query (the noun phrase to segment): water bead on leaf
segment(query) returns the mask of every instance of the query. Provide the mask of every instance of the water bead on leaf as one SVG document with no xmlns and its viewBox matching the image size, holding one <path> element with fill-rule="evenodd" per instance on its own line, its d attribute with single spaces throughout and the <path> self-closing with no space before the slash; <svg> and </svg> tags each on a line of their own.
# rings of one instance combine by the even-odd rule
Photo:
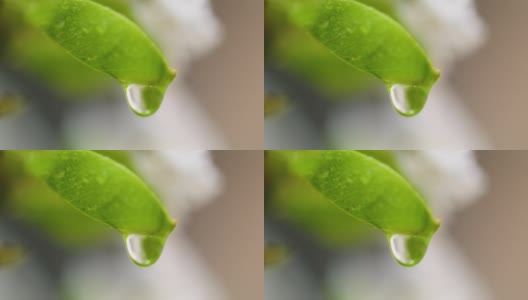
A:
<svg viewBox="0 0 528 300">
<path fill-rule="evenodd" d="M 414 116 L 420 112 L 423 108 L 427 100 L 428 94 L 426 90 L 422 87 L 399 84 L 395 84 L 388 87 L 391 100 L 393 106 L 396 111 L 400 114 L 407 117 Z"/>
<path fill-rule="evenodd" d="M 163 100 L 163 93 L 160 89 L 156 87 L 132 84 L 125 87 L 125 91 L 127 99 L 129 106 L 134 113 L 140 116 L 144 117 L 153 115 L 159 108 Z"/>
<path fill-rule="evenodd" d="M 408 235 L 404 234 L 391 234 L 393 235 L 388 235 L 388 239 L 391 251 L 394 258 L 398 263 L 404 266 L 409 267 L 414 266 L 420 262 L 423 258 L 427 250 L 428 242 L 425 238 L 421 237 Z"/>
<path fill-rule="evenodd" d="M 161 254 L 164 246 L 164 241 L 158 237 L 138 234 L 131 234 L 124 236 L 124 238 L 127 250 L 129 256 L 132 261 L 139 266 L 145 267 L 149 266 L 153 264 L 157 261 Z"/>
</svg>

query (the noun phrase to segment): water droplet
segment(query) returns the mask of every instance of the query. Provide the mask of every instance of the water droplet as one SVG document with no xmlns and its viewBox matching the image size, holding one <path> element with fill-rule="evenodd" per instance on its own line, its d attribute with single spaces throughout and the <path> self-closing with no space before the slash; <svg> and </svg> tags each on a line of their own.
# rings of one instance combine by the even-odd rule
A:
<svg viewBox="0 0 528 300">
<path fill-rule="evenodd" d="M 159 108 L 163 99 L 163 94 L 159 88 L 151 86 L 145 86 L 141 85 L 131 84 L 125 88 L 126 95 L 129 106 L 133 112 L 140 116 L 144 117 L 153 115 Z"/>
<path fill-rule="evenodd" d="M 163 249 L 164 243 L 162 239 L 158 237 L 145 235 L 135 234 L 130 234 L 125 237 L 125 241 L 128 254 L 132 261 L 136 264 L 143 267 L 149 266 L 153 264 L 157 261 L 161 254 Z"/>
<path fill-rule="evenodd" d="M 397 112 L 404 116 L 413 116 L 419 113 L 423 108 L 425 104 L 427 99 L 428 93 L 423 87 L 406 85 L 398 84 L 394 84 L 389 87 L 390 96 L 393 106 Z"/>
<path fill-rule="evenodd" d="M 421 261 L 425 254 L 427 249 L 428 244 L 427 240 L 422 237 L 420 237 L 402 234 L 391 234 L 388 238 L 392 254 L 396 261 L 400 264 L 408 267 L 413 266 L 417 264 Z"/>
</svg>

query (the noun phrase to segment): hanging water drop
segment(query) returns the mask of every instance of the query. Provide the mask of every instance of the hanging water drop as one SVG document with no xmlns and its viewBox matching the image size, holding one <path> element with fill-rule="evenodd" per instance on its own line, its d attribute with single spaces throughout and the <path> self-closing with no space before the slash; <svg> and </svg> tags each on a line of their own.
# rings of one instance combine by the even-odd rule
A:
<svg viewBox="0 0 528 300">
<path fill-rule="evenodd" d="M 151 86 L 146 86 L 134 84 L 126 86 L 125 91 L 127 99 L 129 106 L 133 112 L 140 116 L 144 117 L 153 115 L 159 108 L 162 102 L 163 98 L 163 94 L 159 88 Z"/>
<path fill-rule="evenodd" d="M 132 261 L 136 264 L 140 266 L 145 267 L 149 266 L 153 264 L 157 261 L 161 254 L 163 249 L 164 243 L 159 237 L 145 235 L 135 234 L 130 234 L 125 237 L 125 241 L 128 254 Z"/>
<path fill-rule="evenodd" d="M 423 87 L 406 85 L 400 84 L 394 84 L 389 87 L 389 92 L 392 104 L 396 111 L 402 115 L 407 117 L 414 116 L 420 112 L 423 108 L 425 104 L 427 99 L 428 93 Z"/>
<path fill-rule="evenodd" d="M 422 237 L 420 237 L 402 234 L 395 234 L 388 236 L 388 238 L 391 250 L 393 256 L 398 263 L 404 266 L 410 267 L 415 265 L 419 263 L 425 255 L 427 248 L 428 244 L 427 240 Z"/>
</svg>

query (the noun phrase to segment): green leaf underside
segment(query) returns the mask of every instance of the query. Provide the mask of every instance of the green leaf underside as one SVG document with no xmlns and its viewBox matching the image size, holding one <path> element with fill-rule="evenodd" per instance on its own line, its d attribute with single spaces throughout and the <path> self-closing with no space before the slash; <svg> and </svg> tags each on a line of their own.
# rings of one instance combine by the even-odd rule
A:
<svg viewBox="0 0 528 300">
<path fill-rule="evenodd" d="M 175 222 L 171 220 L 161 202 L 145 183 L 130 170 L 109 158 L 91 151 L 9 151 L 8 155 L 23 162 L 26 170 L 34 176 L 43 180 L 55 192 L 81 212 L 96 220 L 108 225 L 118 230 L 126 241 L 132 235 L 149 241 L 142 246 L 149 252 L 148 246 L 154 245 L 156 253 L 152 254 L 154 258 L 150 259 L 144 265 L 149 265 L 155 262 L 161 253 L 161 249 L 166 239 L 175 227 Z M 129 246 L 129 253 L 135 262 L 140 265 L 144 264 L 134 259 Z"/>
<path fill-rule="evenodd" d="M 399 234 L 421 238 L 427 243 L 440 225 L 433 217 L 429 209 L 419 194 L 410 186 L 408 182 L 391 168 L 370 157 L 355 151 L 268 151 L 268 159 L 272 158 L 283 162 L 290 173 L 309 182 L 314 189 L 344 212 L 381 230 L 388 236 Z"/>
<path fill-rule="evenodd" d="M 433 67 L 425 52 L 405 29 L 393 19 L 371 7 L 352 0 L 271 0 L 272 4 L 287 11 L 292 22 L 303 27 L 308 31 L 320 42 L 345 62 L 359 69 L 378 77 L 388 85 L 401 84 L 424 87 L 429 90 L 440 75 Z"/>
<path fill-rule="evenodd" d="M 128 86 L 138 86 L 145 87 L 143 93 L 149 108 L 147 113 L 142 113 L 135 110 L 139 115 L 149 115 L 155 112 L 159 106 L 165 91 L 176 75 L 175 71 L 170 68 L 165 58 L 159 49 L 149 37 L 133 22 L 122 15 L 100 4 L 87 0 L 32 0 L 28 1 L 6 0 L 9 5 L 23 12 L 27 21 L 43 29 L 49 37 L 81 62 L 118 80 L 125 87 L 125 91 Z"/>
</svg>

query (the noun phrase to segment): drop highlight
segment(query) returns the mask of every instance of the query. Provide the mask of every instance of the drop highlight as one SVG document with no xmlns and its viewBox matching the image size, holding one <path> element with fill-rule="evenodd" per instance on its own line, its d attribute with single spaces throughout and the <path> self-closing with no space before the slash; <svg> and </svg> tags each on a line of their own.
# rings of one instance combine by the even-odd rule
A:
<svg viewBox="0 0 528 300">
<path fill-rule="evenodd" d="M 164 245 L 164 241 L 159 237 L 137 234 L 130 234 L 124 237 L 127 250 L 129 256 L 132 261 L 137 265 L 143 267 L 151 266 L 158 260 L 161 255 Z"/>
<path fill-rule="evenodd" d="M 394 258 L 398 263 L 404 266 L 409 267 L 417 265 L 421 261 L 425 255 L 428 246 L 428 242 L 425 238 L 421 237 L 402 234 L 392 234 L 387 237 L 388 239 L 391 251 Z"/>
<path fill-rule="evenodd" d="M 145 117 L 153 115 L 160 107 L 163 100 L 164 94 L 159 88 L 151 86 L 132 84 L 125 87 L 125 92 L 128 104 L 132 111 L 136 114 L 140 116 Z"/>
<path fill-rule="evenodd" d="M 388 87 L 389 92 L 392 104 L 395 110 L 400 114 L 404 116 L 409 117 L 417 115 L 424 107 L 427 100 L 428 95 L 428 91 L 424 88 L 419 86 L 415 86 L 399 84 L 395 84 Z"/>
</svg>

